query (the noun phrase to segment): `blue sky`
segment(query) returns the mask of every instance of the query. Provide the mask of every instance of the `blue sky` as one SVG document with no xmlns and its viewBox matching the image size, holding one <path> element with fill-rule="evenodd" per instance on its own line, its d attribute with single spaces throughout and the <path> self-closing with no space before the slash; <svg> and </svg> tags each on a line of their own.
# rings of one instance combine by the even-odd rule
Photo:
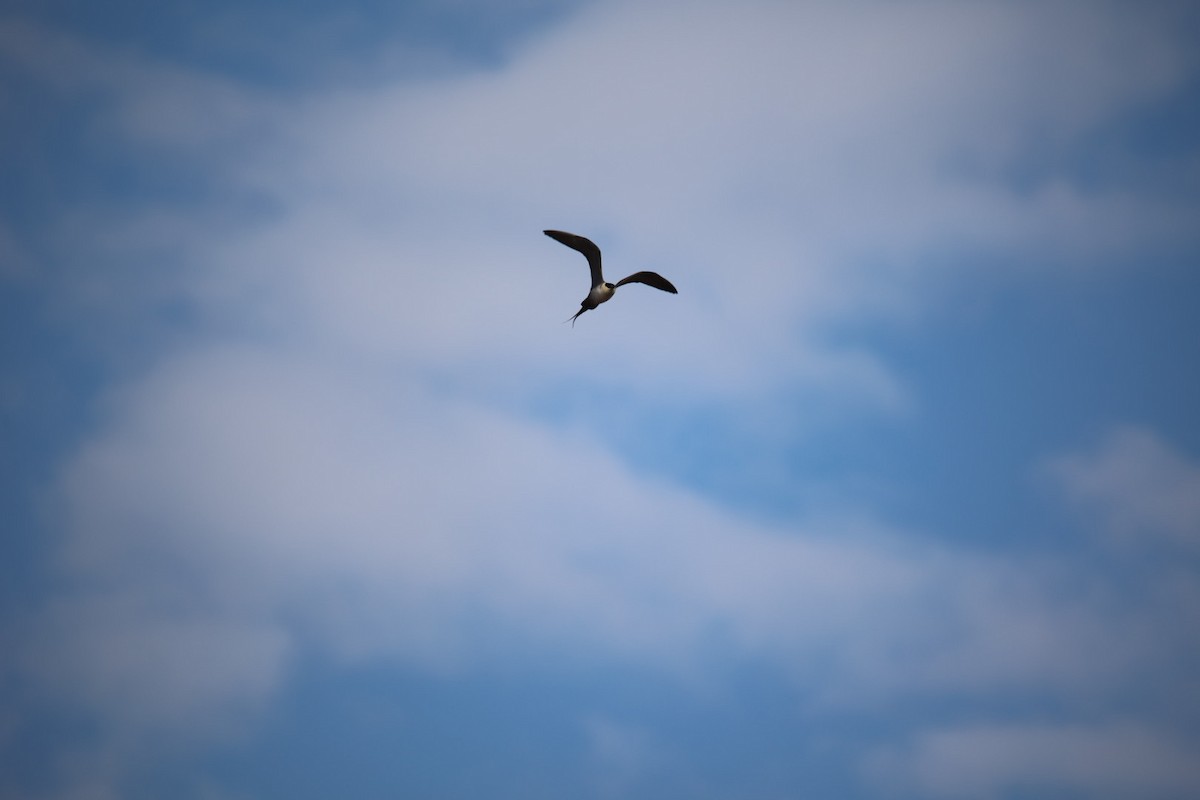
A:
<svg viewBox="0 0 1200 800">
<path fill-rule="evenodd" d="M 5 534 L 0 545 L 0 796 L 16 798 L 763 798 L 1179 798 L 1200 795 L 1200 178 L 1200 17 L 1187 3 L 421 2 L 104 3 L 15 1 L 0 14 L 0 422 Z M 562 323 L 587 291 L 584 259 L 540 234 L 550 227 L 595 238 L 613 276 L 654 268 L 680 287 L 677 297 L 634 286 L 572 327 Z"/>
</svg>

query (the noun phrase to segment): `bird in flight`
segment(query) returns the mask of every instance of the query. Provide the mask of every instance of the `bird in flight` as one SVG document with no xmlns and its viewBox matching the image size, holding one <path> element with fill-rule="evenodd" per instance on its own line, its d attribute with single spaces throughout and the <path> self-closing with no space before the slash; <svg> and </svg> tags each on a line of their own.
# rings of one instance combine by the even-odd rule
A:
<svg viewBox="0 0 1200 800">
<path fill-rule="evenodd" d="M 660 275 L 650 271 L 641 271 L 628 276 L 614 284 L 604 281 L 601 266 L 601 251 L 593 242 L 584 237 L 558 230 L 545 230 L 544 234 L 569 247 L 580 252 L 586 257 L 590 270 L 592 287 L 587 296 L 581 303 L 581 309 L 570 318 L 573 326 L 576 319 L 586 311 L 594 309 L 611 298 L 618 287 L 628 283 L 642 283 L 666 292 L 677 294 L 676 287 Z"/>
</svg>

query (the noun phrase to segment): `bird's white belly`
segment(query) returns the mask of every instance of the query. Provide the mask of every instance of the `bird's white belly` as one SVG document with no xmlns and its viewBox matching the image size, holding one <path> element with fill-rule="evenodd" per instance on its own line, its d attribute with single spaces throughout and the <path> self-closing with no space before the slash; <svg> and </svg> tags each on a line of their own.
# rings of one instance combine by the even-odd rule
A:
<svg viewBox="0 0 1200 800">
<path fill-rule="evenodd" d="M 592 288 L 587 298 L 589 303 L 594 307 L 605 302 L 611 298 L 614 292 L 614 289 L 603 283 Z"/>
</svg>

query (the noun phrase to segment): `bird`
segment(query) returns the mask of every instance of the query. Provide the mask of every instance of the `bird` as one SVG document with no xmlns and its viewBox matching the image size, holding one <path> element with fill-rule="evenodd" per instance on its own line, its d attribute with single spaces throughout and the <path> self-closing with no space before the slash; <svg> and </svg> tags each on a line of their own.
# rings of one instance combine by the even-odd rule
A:
<svg viewBox="0 0 1200 800">
<path fill-rule="evenodd" d="M 543 230 L 544 234 L 561 243 L 583 254 L 587 260 L 591 276 L 591 289 L 586 297 L 581 303 L 581 309 L 570 318 L 573 327 L 576 319 L 585 312 L 594 309 L 611 298 L 618 287 L 630 283 L 641 283 L 666 292 L 677 294 L 677 289 L 672 283 L 657 273 L 650 271 L 640 271 L 626 277 L 614 284 L 605 281 L 602 274 L 601 261 L 601 252 L 598 246 L 585 237 L 557 230 Z"/>
</svg>

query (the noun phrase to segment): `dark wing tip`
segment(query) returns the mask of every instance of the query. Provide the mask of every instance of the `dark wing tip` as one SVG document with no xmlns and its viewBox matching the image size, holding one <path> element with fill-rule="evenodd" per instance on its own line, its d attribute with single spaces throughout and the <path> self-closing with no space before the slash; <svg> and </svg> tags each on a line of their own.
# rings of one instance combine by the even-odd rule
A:
<svg viewBox="0 0 1200 800">
<path fill-rule="evenodd" d="M 563 231 L 551 229 L 543 230 L 544 234 L 571 248 L 587 254 L 593 251 L 598 253 L 599 249 L 592 241 L 582 236 Z"/>
<path fill-rule="evenodd" d="M 601 266 L 601 253 L 598 247 L 590 240 L 584 237 L 558 230 L 549 229 L 542 232 L 546 235 L 584 255 L 588 262 L 593 286 L 603 281 Z"/>
<path fill-rule="evenodd" d="M 641 283 L 666 292 L 674 294 L 678 294 L 676 287 L 669 281 L 657 273 L 648 271 L 642 271 L 629 276 L 618 282 L 615 286 L 620 286 L 629 283 Z"/>
</svg>

